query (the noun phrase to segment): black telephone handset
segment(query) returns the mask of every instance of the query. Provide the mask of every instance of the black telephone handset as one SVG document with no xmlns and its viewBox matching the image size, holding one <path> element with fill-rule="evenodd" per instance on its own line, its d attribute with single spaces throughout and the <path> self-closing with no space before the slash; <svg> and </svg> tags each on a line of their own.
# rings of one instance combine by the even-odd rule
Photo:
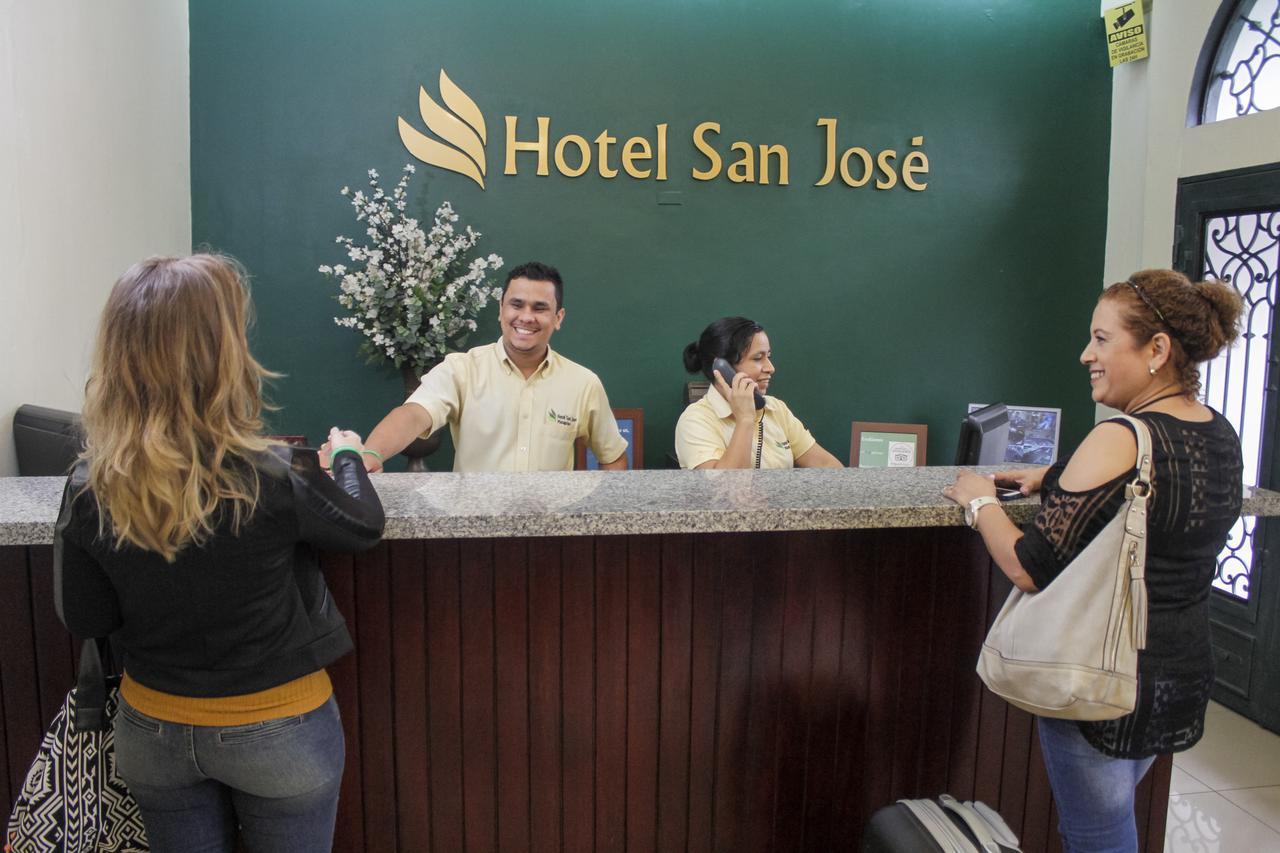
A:
<svg viewBox="0 0 1280 853">
<path fill-rule="evenodd" d="M 717 358 L 713 360 L 712 369 L 722 377 L 727 385 L 732 388 L 734 378 L 737 372 L 727 360 L 722 358 Z M 765 399 L 763 394 L 758 390 L 754 390 L 754 402 L 756 411 L 765 408 Z"/>
</svg>

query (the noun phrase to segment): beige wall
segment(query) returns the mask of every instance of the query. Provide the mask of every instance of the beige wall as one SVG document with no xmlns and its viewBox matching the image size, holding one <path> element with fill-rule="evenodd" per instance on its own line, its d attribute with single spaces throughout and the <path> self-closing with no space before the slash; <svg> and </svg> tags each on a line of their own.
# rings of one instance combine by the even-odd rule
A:
<svg viewBox="0 0 1280 853">
<path fill-rule="evenodd" d="M 1147 13 L 1151 57 L 1115 68 L 1113 82 L 1112 143 L 1105 283 L 1125 278 L 1136 269 L 1171 265 L 1177 182 L 1178 178 L 1280 161 L 1280 109 L 1192 128 L 1185 127 L 1187 107 L 1197 59 L 1218 5 L 1217 0 L 1153 0 Z M 1119 4 L 1104 2 L 1103 7 Z"/>
<path fill-rule="evenodd" d="M 188 17 L 186 0 L 120 0 L 106 3 L 83 0 L 0 0 L 0 193 L 0 416 L 0 476 L 16 474 L 11 425 L 15 408 L 28 402 L 70 409 L 80 408 L 89 348 L 98 315 L 110 285 L 127 265 L 149 254 L 190 252 L 189 108 Z"/>
</svg>

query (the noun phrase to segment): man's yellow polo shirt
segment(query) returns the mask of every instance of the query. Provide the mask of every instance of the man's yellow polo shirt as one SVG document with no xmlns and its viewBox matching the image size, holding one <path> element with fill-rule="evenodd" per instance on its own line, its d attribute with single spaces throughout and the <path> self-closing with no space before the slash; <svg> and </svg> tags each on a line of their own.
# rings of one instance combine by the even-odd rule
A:
<svg viewBox="0 0 1280 853">
<path fill-rule="evenodd" d="M 691 469 L 722 457 L 732 436 L 735 424 L 730 403 L 712 387 L 701 399 L 689 405 L 679 418 L 676 429 L 676 452 L 682 468 Z M 760 441 L 758 429 L 761 417 L 764 423 L 761 468 L 794 468 L 794 461 L 814 446 L 816 441 L 802 423 L 780 399 L 767 395 L 765 408 L 757 412 L 756 430 L 752 435 L 750 456 L 753 464 Z"/>
<path fill-rule="evenodd" d="M 573 470 L 576 438 L 582 437 L 601 462 L 612 462 L 625 452 L 627 444 L 619 431 L 600 379 L 591 371 L 551 350 L 528 380 L 508 358 L 501 339 L 494 344 L 477 347 L 463 353 L 452 353 L 422 378 L 422 384 L 406 401 L 422 406 L 431 415 L 433 431 L 448 423 L 455 448 L 454 468 L 455 472 Z"/>
</svg>

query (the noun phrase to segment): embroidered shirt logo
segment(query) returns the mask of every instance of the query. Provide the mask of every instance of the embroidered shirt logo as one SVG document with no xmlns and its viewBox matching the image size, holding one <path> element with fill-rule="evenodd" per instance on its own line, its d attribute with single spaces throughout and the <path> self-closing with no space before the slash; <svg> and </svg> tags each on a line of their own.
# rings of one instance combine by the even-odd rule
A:
<svg viewBox="0 0 1280 853">
<path fill-rule="evenodd" d="M 556 424 L 565 427 L 576 427 L 578 420 L 576 416 L 554 412 L 556 410 L 548 408 L 547 417 L 549 423 Z"/>
<path fill-rule="evenodd" d="M 782 440 L 780 441 L 775 439 L 773 442 L 777 448 L 784 450 L 788 450 L 791 448 L 791 444 L 789 440 Z"/>
</svg>

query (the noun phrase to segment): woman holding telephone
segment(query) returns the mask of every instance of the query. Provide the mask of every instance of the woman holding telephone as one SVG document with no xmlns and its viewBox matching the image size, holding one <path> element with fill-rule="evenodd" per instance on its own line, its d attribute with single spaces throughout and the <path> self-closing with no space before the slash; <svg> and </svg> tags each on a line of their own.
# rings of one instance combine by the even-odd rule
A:
<svg viewBox="0 0 1280 853">
<path fill-rule="evenodd" d="M 687 372 L 704 374 L 714 387 L 701 399 L 687 406 L 676 426 L 676 450 L 682 469 L 741 468 L 843 467 L 837 459 L 819 445 L 806 428 L 780 399 L 766 394 L 775 371 L 769 340 L 761 325 L 742 317 L 725 317 L 711 323 L 694 342 L 685 347 L 683 358 Z"/>
</svg>

